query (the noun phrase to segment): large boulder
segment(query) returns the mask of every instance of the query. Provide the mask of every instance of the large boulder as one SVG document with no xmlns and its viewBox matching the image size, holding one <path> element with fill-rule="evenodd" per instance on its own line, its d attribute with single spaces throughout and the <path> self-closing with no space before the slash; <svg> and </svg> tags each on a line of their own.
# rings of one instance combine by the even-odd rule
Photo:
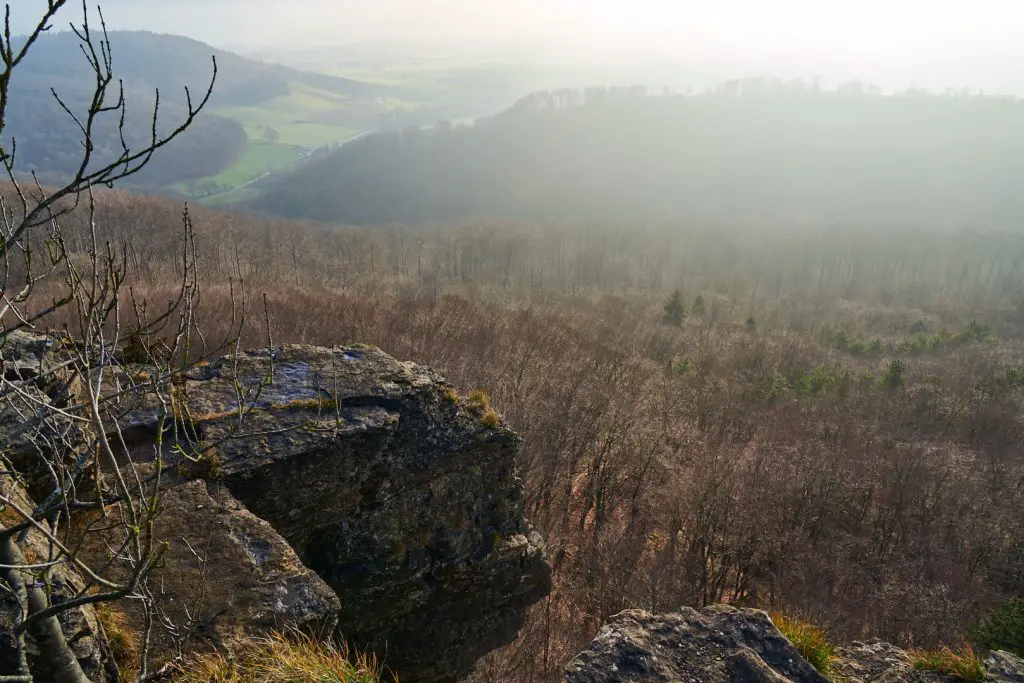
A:
<svg viewBox="0 0 1024 683">
<path fill-rule="evenodd" d="M 66 405 L 72 393 L 78 390 L 80 383 L 62 359 L 63 339 L 24 331 L 15 331 L 2 336 L 0 340 L 0 371 L 8 382 L 0 391 L 0 444 L 3 456 L 18 473 L 30 497 L 42 501 L 47 499 L 56 486 L 53 465 L 62 459 L 74 458 L 84 440 L 80 425 L 58 410 Z"/>
<path fill-rule="evenodd" d="M 875 639 L 868 641 L 857 641 L 836 650 L 833 668 L 840 680 L 852 683 L 894 683 L 906 681 L 912 683 L 952 683 L 957 679 L 937 672 L 916 669 L 908 653 L 902 649 L 884 641 Z"/>
<path fill-rule="evenodd" d="M 7 380 L 26 380 L 53 374 L 58 367 L 59 361 L 53 350 L 57 342 L 52 336 L 21 330 L 5 333 L 0 344 L 0 369 Z"/>
<path fill-rule="evenodd" d="M 213 649 L 231 652 L 237 645 L 251 636 L 296 629 L 317 635 L 330 632 L 336 624 L 339 605 L 336 595 L 317 575 L 304 566 L 290 547 L 268 523 L 252 515 L 220 485 L 199 480 L 177 485 L 172 483 L 161 496 L 155 535 L 167 544 L 159 564 L 147 577 L 160 625 L 151 632 L 150 662 L 157 667 L 185 650 L 190 652 Z M 87 537 L 84 558 L 96 567 L 109 560 L 111 551 L 127 541 L 125 527 L 109 524 L 110 529 Z M 123 601 L 110 606 L 123 617 L 120 628 L 135 634 L 144 632 L 146 618 L 138 601 Z M 107 573 L 128 572 L 127 565 L 113 566 Z"/>
<path fill-rule="evenodd" d="M 985 661 L 986 677 L 986 683 L 1024 683 L 1024 659 L 1006 651 L 997 651 L 989 654 Z"/>
<path fill-rule="evenodd" d="M 658 616 L 636 610 L 619 613 L 598 635 L 589 648 L 567 666 L 566 681 L 571 683 L 826 683 L 830 680 L 846 683 L 955 683 L 960 679 L 948 674 L 916 669 L 910 653 L 879 639 L 855 643 L 837 649 L 831 663 L 830 679 L 825 677 L 811 666 L 779 631 L 765 612 L 714 605 L 699 611 L 684 609 L 681 613 Z M 1006 652 L 992 652 L 984 662 L 985 681 L 997 683 L 1024 683 L 1024 660 Z"/>
<path fill-rule="evenodd" d="M 192 475 L 217 482 L 285 538 L 305 565 L 320 574 L 341 599 L 339 633 L 357 648 L 371 650 L 405 681 L 453 681 L 469 672 L 478 657 L 512 640 L 524 621 L 527 607 L 550 592 L 550 574 L 541 539 L 523 517 L 523 490 L 513 467 L 520 440 L 484 408 L 483 401 L 461 402 L 448 384 L 433 371 L 396 360 L 372 347 L 324 348 L 290 345 L 284 348 L 242 353 L 196 370 L 175 390 L 177 417 L 206 451 L 201 463 L 181 463 Z M 157 407 L 141 402 L 121 423 L 135 434 L 153 421 Z"/>
<path fill-rule="evenodd" d="M 828 683 L 828 679 L 806 662 L 792 644 L 782 635 L 764 611 L 714 606 L 697 611 L 687 608 L 678 613 L 659 616 L 637 610 L 622 612 L 603 628 L 589 648 L 568 665 L 565 677 L 569 683 Z"/>
</svg>

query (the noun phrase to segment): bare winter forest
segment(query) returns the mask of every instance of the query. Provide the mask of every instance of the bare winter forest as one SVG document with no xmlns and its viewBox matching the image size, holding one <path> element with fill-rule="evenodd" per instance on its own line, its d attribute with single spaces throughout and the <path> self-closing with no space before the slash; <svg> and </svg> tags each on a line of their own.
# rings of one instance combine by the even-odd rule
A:
<svg viewBox="0 0 1024 683">
<path fill-rule="evenodd" d="M 876 636 L 914 645 L 956 644 L 978 617 L 1016 592 L 1024 581 L 1024 410 L 1024 235 L 992 232 L 886 233 L 825 226 L 788 231 L 664 224 L 519 224 L 482 221 L 447 227 L 338 228 L 194 209 L 202 293 L 195 311 L 210 338 L 227 335 L 231 309 L 245 308 L 242 346 L 299 342 L 327 345 L 353 339 L 435 367 L 461 388 L 482 390 L 525 441 L 520 466 L 527 491 L 528 515 L 546 539 L 556 582 L 515 643 L 491 655 L 478 668 L 475 681 L 552 681 L 613 613 L 636 605 L 657 612 L 724 601 L 784 611 L 824 624 L 837 639 Z M 124 245 L 133 292 L 156 303 L 174 294 L 161 288 L 180 279 L 181 204 L 108 192 L 98 195 L 96 223 L 101 239 Z M 88 248 L 85 212 L 65 226 L 71 250 Z M 51 328 L 71 321 L 51 317 Z"/>
<path fill-rule="evenodd" d="M 1024 164 L 1024 97 L 1016 16 L 997 0 L 957 3 L 689 3 L 637 0 L 338 3 L 314 0 L 161 3 L 7 2 L 0 32 L 0 683 L 335 681 L 350 683 L 599 683 L 603 681 L 1024 681 Z"/>
</svg>

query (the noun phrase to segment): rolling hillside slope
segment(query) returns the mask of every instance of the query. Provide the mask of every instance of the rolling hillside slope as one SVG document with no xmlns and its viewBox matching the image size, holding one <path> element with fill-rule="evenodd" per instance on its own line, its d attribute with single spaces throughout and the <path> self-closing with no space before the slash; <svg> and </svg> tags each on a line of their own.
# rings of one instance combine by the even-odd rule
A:
<svg viewBox="0 0 1024 683">
<path fill-rule="evenodd" d="M 213 57 L 218 67 L 215 89 L 208 108 L 185 135 L 168 147 L 134 182 L 137 187 L 196 195 L 230 189 L 230 183 L 243 183 L 301 158 L 313 149 L 343 141 L 377 125 L 376 118 L 388 112 L 376 100 L 387 88 L 335 76 L 311 73 L 245 58 L 188 38 L 144 32 L 111 32 L 110 41 L 115 74 L 124 84 L 129 116 L 126 139 L 140 143 L 149 137 L 155 91 L 160 92 L 159 130 L 168 131 L 184 117 L 187 86 L 196 102 L 206 90 L 213 72 Z M 19 172 L 35 172 L 45 181 L 55 181 L 74 171 L 81 142 L 76 123 L 62 110 L 50 91 L 52 87 L 76 115 L 83 115 L 92 92 L 93 79 L 74 33 L 44 34 L 12 85 L 13 94 L 6 136 L 17 140 Z M 96 131 L 94 142 L 99 161 L 115 158 L 120 148 L 115 116 Z"/>
</svg>

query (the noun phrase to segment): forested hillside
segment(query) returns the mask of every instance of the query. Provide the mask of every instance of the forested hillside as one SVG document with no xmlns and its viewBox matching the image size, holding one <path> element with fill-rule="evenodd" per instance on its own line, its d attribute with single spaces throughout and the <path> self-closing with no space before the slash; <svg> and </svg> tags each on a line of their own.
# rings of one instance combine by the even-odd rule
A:
<svg viewBox="0 0 1024 683">
<path fill-rule="evenodd" d="M 1024 177 L 1024 103 L 1008 98 L 915 92 L 887 95 L 856 85 L 825 92 L 807 85 L 733 82 L 699 95 L 650 95 L 642 88 L 549 91 L 525 98 L 508 111 L 470 127 L 441 126 L 430 131 L 408 130 L 372 137 L 301 168 L 269 189 L 260 207 L 286 215 L 361 223 L 458 219 L 481 215 L 528 219 L 603 217 L 644 220 L 702 219 L 769 223 L 802 220 L 942 227 L 1016 227 L 1024 217 L 1024 197 L 1017 191 Z"/>
<path fill-rule="evenodd" d="M 137 186 L 160 188 L 180 181 L 213 176 L 233 164 L 246 148 L 249 137 L 243 124 L 228 115 L 232 108 L 252 107 L 289 94 L 296 85 L 319 89 L 336 97 L 371 97 L 378 87 L 342 78 L 308 73 L 244 58 L 187 38 L 143 32 L 111 32 L 108 40 L 118 78 L 123 82 L 129 111 L 124 132 L 130 147 L 146 143 L 151 135 L 151 114 L 157 89 L 160 94 L 159 130 L 165 132 L 182 121 L 186 103 L 185 86 L 190 88 L 194 103 L 202 98 L 213 75 L 213 57 L 218 61 L 216 85 L 209 107 L 188 131 L 163 151 L 158 160 L 130 181 Z M 85 116 L 95 79 L 73 33 L 63 31 L 42 36 L 13 80 L 6 133 L 16 139 L 19 167 L 23 172 L 35 171 L 41 179 L 56 181 L 77 169 L 79 163 L 81 130 L 53 95 L 54 91 L 79 120 Z M 96 164 L 116 159 L 121 149 L 117 122 L 111 119 L 93 132 Z M 117 90 L 113 87 L 109 97 L 116 100 Z"/>
<path fill-rule="evenodd" d="M 735 226 L 713 229 L 607 221 L 582 226 L 481 221 L 446 227 L 338 228 L 199 210 L 194 212 L 204 291 L 196 316 L 213 339 L 221 336 L 232 322 L 231 307 L 245 304 L 242 347 L 293 342 L 332 344 L 355 338 L 438 368 L 465 392 L 480 388 L 525 440 L 519 467 L 526 485 L 528 515 L 547 540 L 554 573 L 554 593 L 534 609 L 519 640 L 483 663 L 476 681 L 552 681 L 611 615 L 634 606 L 657 612 L 724 601 L 803 615 L 827 626 L 838 641 L 874 635 L 920 646 L 958 643 L 980 616 L 1020 591 L 1024 561 L 1022 462 L 1024 387 L 1024 242 L 1019 235 L 990 232 L 908 232 L 823 226 L 755 231 Z M 135 293 L 157 302 L 167 298 L 180 245 L 178 204 L 103 192 L 96 217 L 101 239 L 124 245 Z M 73 249 L 88 248 L 88 225 L 72 217 L 66 223 Z"/>
</svg>

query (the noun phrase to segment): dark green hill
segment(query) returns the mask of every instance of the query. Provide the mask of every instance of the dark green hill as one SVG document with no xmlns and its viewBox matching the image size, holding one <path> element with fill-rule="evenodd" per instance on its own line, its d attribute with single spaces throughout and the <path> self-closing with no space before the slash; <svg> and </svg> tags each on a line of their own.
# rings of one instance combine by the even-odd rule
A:
<svg viewBox="0 0 1024 683">
<path fill-rule="evenodd" d="M 649 96 L 643 88 L 596 89 L 547 92 L 528 97 L 506 112 L 471 126 L 413 130 L 370 136 L 274 180 L 260 207 L 289 216 L 358 223 L 453 221 L 478 216 L 548 220 L 731 221 L 790 224 L 802 221 L 958 227 L 1021 228 L 1024 220 L 1024 102 L 1008 98 L 936 95 L 918 92 L 884 95 L 853 86 L 824 93 L 808 86 L 755 82 L 741 86 L 734 83 L 694 96 Z"/>
</svg>

